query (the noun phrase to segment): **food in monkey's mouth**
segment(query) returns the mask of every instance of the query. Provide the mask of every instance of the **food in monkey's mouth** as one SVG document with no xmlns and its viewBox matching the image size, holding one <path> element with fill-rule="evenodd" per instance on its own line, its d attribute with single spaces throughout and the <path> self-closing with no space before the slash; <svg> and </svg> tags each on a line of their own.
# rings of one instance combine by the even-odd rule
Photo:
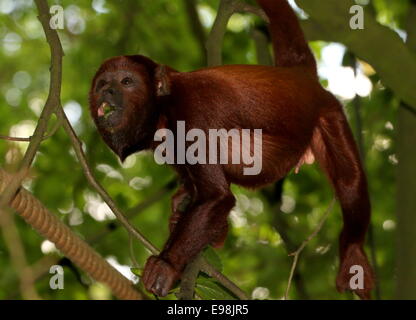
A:
<svg viewBox="0 0 416 320">
<path fill-rule="evenodd" d="M 106 120 L 117 108 L 118 107 L 107 102 L 103 102 L 98 109 L 97 113 L 99 118 L 104 117 Z"/>
</svg>

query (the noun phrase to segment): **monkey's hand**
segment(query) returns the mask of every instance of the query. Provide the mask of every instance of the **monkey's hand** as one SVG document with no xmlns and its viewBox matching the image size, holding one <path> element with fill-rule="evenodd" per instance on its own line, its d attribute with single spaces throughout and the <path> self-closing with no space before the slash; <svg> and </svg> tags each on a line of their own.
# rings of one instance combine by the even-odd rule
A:
<svg viewBox="0 0 416 320">
<path fill-rule="evenodd" d="M 347 249 L 344 256 L 341 259 L 340 267 L 336 282 L 338 291 L 340 292 L 351 291 L 358 295 L 361 299 L 366 300 L 371 299 L 371 291 L 374 286 L 374 274 L 363 249 L 357 245 L 350 245 Z"/>
<path fill-rule="evenodd" d="M 180 278 L 180 274 L 167 262 L 157 256 L 151 256 L 147 261 L 144 270 L 142 278 L 143 283 L 147 291 L 159 296 L 163 297 L 167 295 L 174 285 Z"/>
</svg>

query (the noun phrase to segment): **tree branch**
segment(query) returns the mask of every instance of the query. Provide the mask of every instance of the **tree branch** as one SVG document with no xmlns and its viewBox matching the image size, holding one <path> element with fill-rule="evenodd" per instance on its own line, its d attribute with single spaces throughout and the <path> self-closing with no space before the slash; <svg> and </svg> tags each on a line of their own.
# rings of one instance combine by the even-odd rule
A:
<svg viewBox="0 0 416 320">
<path fill-rule="evenodd" d="M 83 171 L 86 178 L 89 183 L 97 192 L 114 213 L 118 220 L 128 232 L 141 241 L 149 251 L 153 254 L 157 254 L 158 250 L 145 236 L 132 225 L 122 212 L 116 205 L 112 199 L 101 185 L 95 178 L 87 162 L 86 157 L 82 148 L 82 142 L 78 138 L 70 123 L 61 107 L 57 111 L 58 116 L 62 119 L 64 129 L 68 135 L 70 139 L 75 152 Z"/>
<path fill-rule="evenodd" d="M 232 15 L 237 12 L 246 12 L 253 13 L 263 18 L 268 23 L 268 19 L 264 12 L 259 8 L 243 3 L 239 0 L 221 0 L 217 14 L 217 16 L 215 20 L 207 41 L 206 45 L 208 66 L 215 66 L 222 65 L 222 45 L 225 33 L 227 28 L 228 22 Z"/>
<path fill-rule="evenodd" d="M 57 106 L 60 105 L 60 98 L 62 75 L 62 58 L 64 54 L 61 45 L 57 32 L 50 28 L 49 22 L 50 20 L 49 7 L 46 0 L 35 0 L 36 5 L 39 13 L 39 19 L 41 23 L 48 43 L 50 48 L 51 56 L 50 81 L 49 94 L 45 105 L 38 121 L 37 126 L 31 139 L 26 152 L 20 164 L 18 172 L 14 179 L 0 197 L 0 209 L 10 202 L 18 190 L 30 167 L 46 132 L 49 119 Z"/>
<path fill-rule="evenodd" d="M 202 259 L 202 254 L 199 254 L 193 261 L 186 266 L 185 270 L 181 279 L 180 290 L 177 295 L 178 299 L 183 300 L 192 300 L 194 297 L 194 291 L 197 277 L 200 271 Z"/>
<path fill-rule="evenodd" d="M 205 49 L 206 37 L 205 32 L 200 19 L 199 16 L 196 6 L 195 0 L 184 0 L 185 7 L 188 14 L 191 30 L 193 32 L 194 36 L 197 41 L 200 48 L 201 53 L 204 63 L 206 60 L 206 47 Z"/>
</svg>

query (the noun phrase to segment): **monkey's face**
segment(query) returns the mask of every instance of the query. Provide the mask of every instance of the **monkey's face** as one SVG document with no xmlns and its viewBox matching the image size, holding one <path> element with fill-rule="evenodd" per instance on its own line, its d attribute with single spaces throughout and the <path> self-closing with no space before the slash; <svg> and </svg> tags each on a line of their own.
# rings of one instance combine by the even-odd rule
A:
<svg viewBox="0 0 416 320">
<path fill-rule="evenodd" d="M 110 59 L 103 64 L 95 76 L 92 85 L 90 93 L 90 111 L 97 127 L 104 140 L 115 153 L 123 160 L 131 153 L 147 148 L 147 145 L 152 136 L 152 128 L 155 124 L 157 117 L 157 113 L 154 107 L 155 101 L 154 84 L 152 80 L 152 75 L 149 74 L 149 66 L 144 65 L 132 60 L 131 58 L 122 56 Z"/>
</svg>

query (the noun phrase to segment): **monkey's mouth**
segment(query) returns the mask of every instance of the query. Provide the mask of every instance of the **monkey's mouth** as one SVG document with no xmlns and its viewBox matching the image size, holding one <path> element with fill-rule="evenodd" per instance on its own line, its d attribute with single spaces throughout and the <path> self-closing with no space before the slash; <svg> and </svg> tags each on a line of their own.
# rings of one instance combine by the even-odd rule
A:
<svg viewBox="0 0 416 320">
<path fill-rule="evenodd" d="M 122 109 L 117 106 L 108 102 L 104 101 L 106 102 L 102 102 L 97 111 L 97 114 L 99 118 L 102 118 L 107 119 L 112 115 L 117 111 L 117 110 Z"/>
<path fill-rule="evenodd" d="M 99 105 L 99 106 L 97 110 L 97 118 L 98 124 L 107 130 L 111 130 L 117 126 L 119 125 L 122 120 L 123 112 L 123 108 L 117 104 L 111 102 L 105 101 Z"/>
</svg>

